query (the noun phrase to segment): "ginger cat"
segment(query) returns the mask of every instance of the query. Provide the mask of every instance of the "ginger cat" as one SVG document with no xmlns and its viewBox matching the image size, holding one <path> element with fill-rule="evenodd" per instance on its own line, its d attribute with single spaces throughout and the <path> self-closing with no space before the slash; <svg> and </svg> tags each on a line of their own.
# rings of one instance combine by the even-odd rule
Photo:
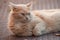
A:
<svg viewBox="0 0 60 40">
<path fill-rule="evenodd" d="M 60 9 L 56 9 L 46 10 L 31 10 L 32 3 L 31 5 L 31 3 L 25 4 L 16 4 L 10 3 L 10 5 L 9 5 L 11 10 L 9 14 L 8 21 L 8 27 L 13 34 L 20 36 L 30 36 L 34 35 L 35 36 L 42 35 L 47 33 L 60 31 Z"/>
</svg>

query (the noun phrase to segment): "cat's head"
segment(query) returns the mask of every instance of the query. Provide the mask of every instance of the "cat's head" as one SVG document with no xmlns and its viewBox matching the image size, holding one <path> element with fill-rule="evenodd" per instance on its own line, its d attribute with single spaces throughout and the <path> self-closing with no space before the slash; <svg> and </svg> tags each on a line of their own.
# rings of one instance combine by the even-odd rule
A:
<svg viewBox="0 0 60 40">
<path fill-rule="evenodd" d="M 10 10 L 12 11 L 10 11 L 12 15 L 15 19 L 20 21 L 23 22 L 27 22 L 31 20 L 31 15 L 30 10 L 31 12 L 31 5 L 32 7 L 31 3 L 25 4 L 16 4 L 10 3 L 9 7 L 10 5 Z"/>
</svg>

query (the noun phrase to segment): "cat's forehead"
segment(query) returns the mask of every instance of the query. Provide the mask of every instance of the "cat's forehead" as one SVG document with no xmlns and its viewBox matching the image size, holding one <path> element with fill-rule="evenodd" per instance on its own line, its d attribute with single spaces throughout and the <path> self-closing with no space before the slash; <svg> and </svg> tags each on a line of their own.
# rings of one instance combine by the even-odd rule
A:
<svg viewBox="0 0 60 40">
<path fill-rule="evenodd" d="M 31 10 L 31 3 L 25 4 L 15 4 L 10 2 L 9 6 L 11 10 L 12 9 L 19 9 L 17 10 L 22 9 L 25 10 L 23 9 Z"/>
<path fill-rule="evenodd" d="M 17 4 L 19 5 L 15 5 L 15 11 L 20 12 L 25 12 L 26 13 L 30 11 L 28 7 L 26 5 L 22 4 Z M 17 9 L 17 10 L 16 11 L 16 9 Z"/>
<path fill-rule="evenodd" d="M 21 12 L 25 12 L 26 13 L 30 11 L 28 7 L 27 6 L 23 4 L 18 4 L 20 5 L 16 5 L 16 8 Z"/>
<path fill-rule="evenodd" d="M 22 4 L 17 4 L 19 5 L 15 5 L 16 8 L 23 9 L 27 8 L 26 5 Z"/>
</svg>

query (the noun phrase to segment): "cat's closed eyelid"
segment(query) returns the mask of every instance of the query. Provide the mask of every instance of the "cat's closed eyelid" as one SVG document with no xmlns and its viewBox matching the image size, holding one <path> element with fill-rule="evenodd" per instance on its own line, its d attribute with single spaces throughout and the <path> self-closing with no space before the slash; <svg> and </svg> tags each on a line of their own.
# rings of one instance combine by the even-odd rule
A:
<svg viewBox="0 0 60 40">
<path fill-rule="evenodd" d="M 22 13 L 20 14 L 24 16 L 26 14 Z"/>
<path fill-rule="evenodd" d="M 27 15 L 30 15 L 30 13 L 27 13 Z"/>
</svg>

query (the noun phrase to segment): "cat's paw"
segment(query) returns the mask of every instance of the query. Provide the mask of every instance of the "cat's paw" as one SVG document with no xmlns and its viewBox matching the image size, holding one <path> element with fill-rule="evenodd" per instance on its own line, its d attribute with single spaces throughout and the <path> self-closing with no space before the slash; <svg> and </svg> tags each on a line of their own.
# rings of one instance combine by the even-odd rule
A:
<svg viewBox="0 0 60 40">
<path fill-rule="evenodd" d="M 46 30 L 42 30 L 37 29 L 33 30 L 33 34 L 34 36 L 38 36 L 48 33 Z"/>
<path fill-rule="evenodd" d="M 36 36 L 38 36 L 42 34 L 41 31 L 40 31 L 36 29 L 33 30 L 33 35 Z"/>
<path fill-rule="evenodd" d="M 46 26 L 47 25 L 43 24 L 39 23 L 33 30 L 33 35 L 37 36 L 42 35 L 47 33 Z"/>
</svg>

